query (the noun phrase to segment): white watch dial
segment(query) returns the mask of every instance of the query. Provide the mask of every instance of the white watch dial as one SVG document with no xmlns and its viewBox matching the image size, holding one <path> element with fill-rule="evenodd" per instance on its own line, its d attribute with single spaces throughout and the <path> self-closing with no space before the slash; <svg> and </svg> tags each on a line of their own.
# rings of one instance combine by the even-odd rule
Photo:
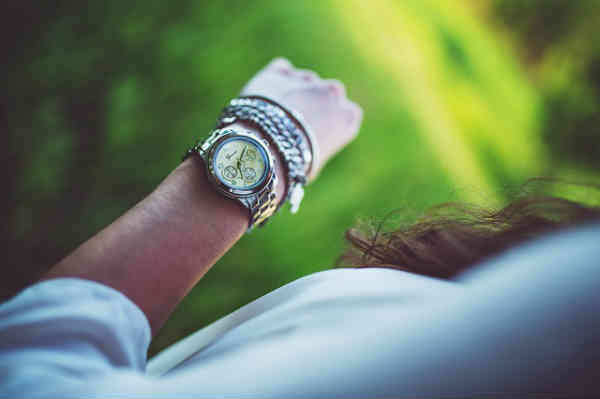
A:
<svg viewBox="0 0 600 399">
<path fill-rule="evenodd" d="M 251 189 L 262 183 L 267 173 L 268 160 L 264 149 L 253 140 L 245 137 L 232 137 L 222 142 L 215 151 L 213 159 L 215 173 L 220 180 L 229 187 L 237 189 Z"/>
</svg>

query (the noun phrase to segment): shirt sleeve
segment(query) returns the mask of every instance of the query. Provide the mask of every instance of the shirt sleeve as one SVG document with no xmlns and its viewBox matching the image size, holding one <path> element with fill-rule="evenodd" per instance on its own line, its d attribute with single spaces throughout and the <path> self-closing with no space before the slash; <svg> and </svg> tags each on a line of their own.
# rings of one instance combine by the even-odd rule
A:
<svg viewBox="0 0 600 399">
<path fill-rule="evenodd" d="M 109 287 L 87 280 L 72 278 L 60 278 L 35 284 L 0 306 L 0 397 L 28 397 L 51 396 L 59 386 L 62 393 L 70 385 L 79 385 L 92 376 L 96 378 L 119 369 L 144 373 L 147 349 L 151 338 L 150 326 L 143 312 L 123 294 Z"/>
<path fill-rule="evenodd" d="M 519 397 L 544 395 L 552 398 L 597 397 L 600 336 L 599 257 L 600 224 L 567 233 L 562 233 L 513 249 L 451 283 L 399 271 L 380 269 L 331 270 L 297 280 L 248 305 L 214 341 L 194 353 L 172 372 L 158 378 L 144 374 L 145 354 L 150 338 L 150 328 L 141 311 L 122 294 L 94 282 L 70 279 L 48 281 L 31 287 L 0 307 L 0 397 L 212 397 L 227 398 L 254 397 L 272 398 L 393 397 Z"/>
</svg>

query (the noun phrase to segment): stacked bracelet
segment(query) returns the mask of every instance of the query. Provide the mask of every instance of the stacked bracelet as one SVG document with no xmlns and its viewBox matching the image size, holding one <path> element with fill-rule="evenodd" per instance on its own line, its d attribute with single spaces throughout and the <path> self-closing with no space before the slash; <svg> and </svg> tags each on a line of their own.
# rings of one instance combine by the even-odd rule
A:
<svg viewBox="0 0 600 399">
<path fill-rule="evenodd" d="M 310 175 L 316 168 L 316 163 L 318 159 L 318 147 L 313 135 L 304 121 L 301 115 L 283 106 L 270 98 L 262 96 L 242 96 L 230 101 L 229 105 L 225 107 L 217 122 L 217 128 L 221 128 L 238 121 L 250 122 L 256 126 L 273 141 L 284 161 L 288 180 L 288 187 L 286 198 L 291 203 L 291 212 L 295 213 L 298 209 L 304 194 L 304 188 Z"/>
<path fill-rule="evenodd" d="M 310 177 L 314 172 L 319 159 L 319 148 L 315 137 L 312 131 L 301 114 L 298 112 L 286 107 L 269 97 L 256 95 L 250 96 L 242 96 L 241 99 L 258 99 L 269 103 L 283 111 L 294 123 L 290 128 L 294 129 L 298 126 L 307 139 L 310 152 L 307 155 L 310 159 L 306 162 L 309 163 L 309 167 L 306 173 L 306 177 Z M 304 149 L 306 149 L 306 144 L 302 143 Z"/>
</svg>

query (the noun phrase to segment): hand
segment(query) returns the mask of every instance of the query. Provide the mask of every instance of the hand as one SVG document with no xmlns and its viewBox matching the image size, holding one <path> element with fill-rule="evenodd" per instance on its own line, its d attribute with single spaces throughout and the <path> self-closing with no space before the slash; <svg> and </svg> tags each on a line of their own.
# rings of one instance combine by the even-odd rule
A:
<svg viewBox="0 0 600 399">
<path fill-rule="evenodd" d="M 329 159 L 356 137 L 362 120 L 362 108 L 347 98 L 344 85 L 336 80 L 323 80 L 313 71 L 297 69 L 287 60 L 282 58 L 276 58 L 254 76 L 245 86 L 242 90 L 241 95 L 262 95 L 272 98 L 286 106 L 301 113 L 313 131 L 320 148 L 320 158 L 319 163 L 316 167 L 317 173 Z"/>
<path fill-rule="evenodd" d="M 247 148 L 247 146 L 245 146 L 237 162 L 237 168 L 240 174 L 240 178 L 243 180 L 244 180 L 244 176 L 241 168 L 242 160 L 244 154 Z"/>
<path fill-rule="evenodd" d="M 244 149 L 243 149 L 238 161 L 238 163 L 241 163 L 243 158 L 243 156 L 247 148 L 247 146 L 244 146 Z"/>
<path fill-rule="evenodd" d="M 240 174 L 240 178 L 243 180 L 244 178 L 241 167 L 241 163 L 238 159 L 237 166 L 237 168 Z"/>
</svg>

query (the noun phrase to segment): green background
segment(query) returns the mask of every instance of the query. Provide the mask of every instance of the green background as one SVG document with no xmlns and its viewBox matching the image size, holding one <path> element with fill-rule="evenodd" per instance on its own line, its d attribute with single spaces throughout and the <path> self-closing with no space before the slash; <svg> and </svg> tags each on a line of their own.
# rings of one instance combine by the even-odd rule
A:
<svg viewBox="0 0 600 399">
<path fill-rule="evenodd" d="M 149 193 L 177 164 L 185 147 L 209 132 L 221 108 L 255 72 L 276 56 L 285 56 L 297 66 L 317 71 L 322 77 L 339 79 L 346 84 L 349 97 L 361 105 L 366 113 L 359 138 L 331 161 L 316 183 L 310 186 L 298 215 L 280 212 L 267 226 L 244 237 L 195 287 L 153 342 L 152 353 L 246 303 L 298 277 L 332 267 L 345 247 L 343 233 L 360 220 L 377 221 L 390 211 L 400 208 L 403 220 L 411 220 L 428 207 L 446 201 L 471 201 L 490 206 L 500 205 L 513 189 L 530 177 L 542 175 L 598 182 L 599 150 L 600 59 L 598 41 L 591 40 L 599 25 L 597 1 L 529 1 L 339 0 L 283 2 L 273 0 L 213 2 L 179 0 L 167 2 L 106 1 L 86 3 L 65 0 L 45 6 L 32 1 L 8 2 L 2 15 L 8 33 L 2 37 L 5 132 L 2 179 L 9 188 L 1 200 L 3 247 L 7 257 L 1 295 L 8 297 Z"/>
</svg>

